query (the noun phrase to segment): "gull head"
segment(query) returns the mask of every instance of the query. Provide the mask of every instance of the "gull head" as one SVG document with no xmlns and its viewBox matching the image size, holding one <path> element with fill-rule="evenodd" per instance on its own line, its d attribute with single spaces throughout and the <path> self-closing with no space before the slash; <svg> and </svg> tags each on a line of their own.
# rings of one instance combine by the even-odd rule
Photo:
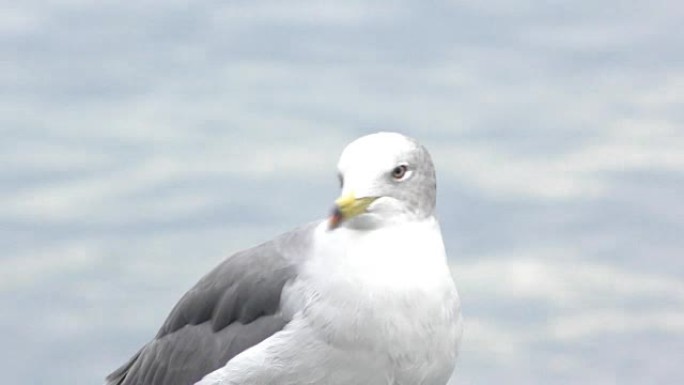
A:
<svg viewBox="0 0 684 385">
<path fill-rule="evenodd" d="M 336 203 L 329 221 L 329 228 L 334 229 L 342 226 L 358 229 L 372 229 L 383 225 L 411 220 L 418 220 L 431 217 L 435 209 L 436 187 L 434 166 L 427 150 L 415 140 L 398 133 L 382 132 L 361 137 L 348 145 L 343 151 L 338 163 L 338 173 L 342 192 Z"/>
</svg>

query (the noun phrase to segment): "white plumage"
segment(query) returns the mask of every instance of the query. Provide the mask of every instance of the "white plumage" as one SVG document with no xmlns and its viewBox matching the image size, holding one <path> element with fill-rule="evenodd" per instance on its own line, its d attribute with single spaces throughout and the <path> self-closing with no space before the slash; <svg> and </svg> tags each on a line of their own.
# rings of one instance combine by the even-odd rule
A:
<svg viewBox="0 0 684 385">
<path fill-rule="evenodd" d="M 286 385 L 317 384 L 340 385 L 358 384 L 375 385 L 445 385 L 453 371 L 462 329 L 459 299 L 448 267 L 439 225 L 434 215 L 434 173 L 428 153 L 414 141 L 399 134 L 381 133 L 361 138 L 349 145 L 343 153 L 338 167 L 344 181 L 342 193 L 360 198 L 373 197 L 374 201 L 359 215 L 346 219 L 342 226 L 333 229 L 325 220 L 316 226 L 311 245 L 304 253 L 297 277 L 283 288 L 280 310 L 291 319 L 284 329 L 236 356 L 223 367 L 206 376 L 199 385 Z M 407 174 L 393 179 L 391 172 L 398 165 L 407 165 Z"/>
</svg>

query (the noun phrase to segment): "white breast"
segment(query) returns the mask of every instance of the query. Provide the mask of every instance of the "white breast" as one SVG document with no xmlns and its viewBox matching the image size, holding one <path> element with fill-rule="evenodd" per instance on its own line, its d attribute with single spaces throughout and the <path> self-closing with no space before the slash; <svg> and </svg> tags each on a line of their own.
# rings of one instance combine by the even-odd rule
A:
<svg viewBox="0 0 684 385">
<path fill-rule="evenodd" d="M 388 357 L 386 371 L 398 381 L 403 376 L 411 383 L 445 383 L 453 368 L 461 331 L 459 299 L 449 270 L 438 224 L 434 218 L 428 220 L 380 228 L 373 231 L 356 231 L 343 228 L 330 232 L 323 228 L 318 229 L 322 242 L 314 246 L 315 252 L 305 269 L 302 279 L 310 291 L 302 316 L 327 344 L 351 351 L 364 350 Z"/>
</svg>

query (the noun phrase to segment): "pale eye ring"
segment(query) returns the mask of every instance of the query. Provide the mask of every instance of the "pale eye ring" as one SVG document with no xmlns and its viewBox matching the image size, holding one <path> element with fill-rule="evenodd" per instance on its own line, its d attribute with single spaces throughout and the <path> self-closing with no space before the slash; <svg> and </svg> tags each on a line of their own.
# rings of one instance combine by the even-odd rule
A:
<svg viewBox="0 0 684 385">
<path fill-rule="evenodd" d="M 394 168 L 391 172 L 391 176 L 396 180 L 400 180 L 404 178 L 405 177 L 408 170 L 408 167 L 405 165 L 399 165 Z"/>
</svg>

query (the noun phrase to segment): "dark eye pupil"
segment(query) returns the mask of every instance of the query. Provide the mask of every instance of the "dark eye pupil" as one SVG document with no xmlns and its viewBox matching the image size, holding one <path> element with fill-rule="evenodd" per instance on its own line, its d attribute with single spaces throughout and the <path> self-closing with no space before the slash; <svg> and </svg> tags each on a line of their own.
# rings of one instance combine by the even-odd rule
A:
<svg viewBox="0 0 684 385">
<path fill-rule="evenodd" d="M 407 168 L 405 165 L 401 165 L 396 167 L 392 170 L 392 175 L 395 179 L 399 179 L 403 177 L 405 174 L 407 170 Z"/>
</svg>

